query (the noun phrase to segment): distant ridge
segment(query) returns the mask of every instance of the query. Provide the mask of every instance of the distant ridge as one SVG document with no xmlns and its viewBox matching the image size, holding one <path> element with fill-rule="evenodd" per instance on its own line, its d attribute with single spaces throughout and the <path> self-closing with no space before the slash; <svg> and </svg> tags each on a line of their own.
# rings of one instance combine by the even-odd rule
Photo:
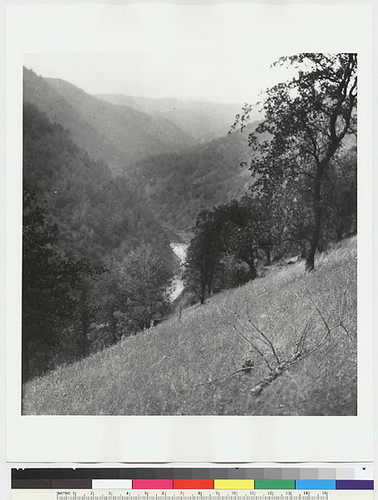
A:
<svg viewBox="0 0 378 500">
<path fill-rule="evenodd" d="M 68 130 L 73 141 L 87 152 L 92 159 L 104 161 L 114 173 L 127 175 L 150 210 L 166 230 L 178 234 L 187 233 L 191 228 L 199 211 L 204 208 L 209 208 L 242 196 L 253 181 L 248 170 L 240 168 L 240 163 L 249 159 L 248 133 L 256 127 L 257 121 L 251 123 L 243 133 L 239 131 L 227 135 L 235 116 L 234 111 L 240 111 L 237 105 L 172 99 L 155 99 L 117 95 L 104 96 L 115 103 L 104 101 L 63 80 L 38 77 L 33 71 L 24 68 L 24 101 L 35 105 L 53 122 L 57 122 Z M 175 124 L 174 120 L 183 122 L 186 131 L 193 127 L 197 140 Z M 214 139 L 206 139 L 220 135 Z M 143 108 L 135 109 L 131 106 Z"/>
<path fill-rule="evenodd" d="M 229 202 L 233 199 L 241 197 L 253 182 L 250 171 L 246 168 L 241 168 L 240 164 L 250 158 L 251 153 L 248 143 L 248 134 L 254 130 L 259 122 L 255 121 L 247 126 L 244 132 L 236 131 L 229 135 L 196 146 L 187 151 L 177 154 L 171 154 L 152 156 L 133 165 L 130 170 L 132 179 L 139 183 L 151 210 L 162 224 L 175 232 L 190 231 L 200 210 Z"/>
<path fill-rule="evenodd" d="M 136 96 L 131 96 L 120 94 L 99 94 L 97 97 L 107 102 L 119 105 L 124 105 L 149 114 L 167 119 L 189 135 L 198 142 L 205 142 L 226 135 L 231 125 L 234 121 L 236 113 L 240 113 L 242 105 L 238 103 L 231 103 L 229 104 L 198 100 L 170 98 L 151 98 Z"/>
<path fill-rule="evenodd" d="M 178 152 L 193 145 L 194 141 L 191 137 L 169 121 L 163 117 L 156 116 L 152 117 L 145 113 L 126 106 L 117 106 L 99 99 L 86 93 L 77 87 L 63 80 L 38 77 L 33 71 L 24 68 L 24 101 L 34 104 L 52 120 L 58 122 L 70 132 L 73 140 L 82 147 L 95 159 L 100 159 L 106 161 L 114 172 L 123 172 L 134 162 L 156 154 Z"/>
</svg>

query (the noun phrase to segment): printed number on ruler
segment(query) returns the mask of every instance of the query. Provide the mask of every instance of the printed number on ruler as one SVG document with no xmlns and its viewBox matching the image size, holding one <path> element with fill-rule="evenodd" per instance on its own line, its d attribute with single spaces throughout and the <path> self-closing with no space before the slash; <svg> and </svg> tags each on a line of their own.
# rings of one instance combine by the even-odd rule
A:
<svg viewBox="0 0 378 500">
<path fill-rule="evenodd" d="M 190 500 L 194 500 L 198 499 L 205 500 L 329 500 L 328 491 L 321 492 L 299 491 L 230 491 L 212 491 L 208 490 L 198 491 L 182 491 L 176 490 L 174 493 L 170 491 L 149 492 L 145 491 L 135 492 L 137 491 L 129 492 L 111 491 L 107 492 L 97 490 L 83 493 L 77 491 L 73 492 L 57 492 L 57 500 L 164 500 L 177 500 L 181 499 Z"/>
</svg>

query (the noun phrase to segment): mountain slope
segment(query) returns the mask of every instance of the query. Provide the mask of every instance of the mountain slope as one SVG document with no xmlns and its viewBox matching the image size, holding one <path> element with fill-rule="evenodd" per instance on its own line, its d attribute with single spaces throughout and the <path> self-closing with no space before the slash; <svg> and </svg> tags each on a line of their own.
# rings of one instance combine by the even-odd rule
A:
<svg viewBox="0 0 378 500">
<path fill-rule="evenodd" d="M 24 68 L 24 101 L 37 105 L 51 120 L 56 121 L 69 131 L 77 144 L 85 149 L 95 159 L 100 159 L 106 161 L 112 170 L 119 173 L 125 171 L 129 165 L 150 155 L 166 152 L 177 152 L 193 144 L 193 140 L 186 134 L 166 119 L 159 117 L 152 117 L 145 113 L 126 106 L 119 106 L 108 103 L 87 94 L 82 90 L 62 80 L 40 78 L 32 71 Z"/>
<path fill-rule="evenodd" d="M 164 225 L 175 231 L 184 232 L 191 228 L 199 211 L 203 208 L 210 208 L 216 205 L 226 203 L 241 196 L 253 181 L 248 169 L 240 167 L 240 163 L 247 160 L 251 153 L 248 143 L 248 132 L 252 131 L 258 123 L 254 122 L 243 133 L 239 131 L 196 147 L 184 152 L 176 154 L 154 156 L 136 163 L 130 170 L 133 179 L 137 179 L 143 191 L 144 198 L 148 201 L 150 208 Z"/>
<path fill-rule="evenodd" d="M 194 139 L 199 142 L 205 142 L 226 135 L 231 125 L 234 121 L 236 113 L 240 113 L 241 108 L 241 104 L 228 104 L 205 101 L 183 100 L 172 98 L 158 99 L 135 96 L 129 96 L 121 94 L 100 94 L 96 96 L 107 102 L 119 105 L 124 105 L 144 112 L 156 117 L 162 117 L 170 121 L 188 134 Z"/>
<path fill-rule="evenodd" d="M 205 306 L 197 306 L 184 310 L 180 322 L 175 318 L 162 322 L 155 328 L 125 339 L 118 344 L 70 366 L 61 368 L 25 384 L 23 406 L 25 414 L 127 415 L 357 415 L 357 332 L 356 237 L 340 242 L 330 253 L 319 256 L 316 273 L 304 274 L 303 263 L 298 263 L 279 269 L 272 268 L 268 275 L 236 289 L 213 296 Z M 252 342 L 255 332 L 250 328 L 248 313 L 273 343 L 280 360 L 289 359 L 298 347 L 297 341 L 308 321 L 311 333 L 305 341 L 309 349 L 325 335 L 325 326 L 322 318 L 331 326 L 339 321 L 342 313 L 344 329 L 335 327 L 317 351 L 287 368 L 258 395 L 251 391 L 266 375 L 268 369 L 264 361 L 235 330 L 234 325 Z M 234 373 L 249 360 L 251 368 L 248 372 Z M 311 298 L 320 309 L 321 317 L 312 303 Z"/>
<path fill-rule="evenodd" d="M 51 122 L 36 106 L 25 102 L 23 118 L 23 179 L 25 184 L 36 193 L 38 200 L 46 209 L 52 222 L 59 226 L 59 246 L 62 251 L 76 257 L 85 257 L 97 263 L 101 263 L 112 257 L 121 257 L 137 246 L 148 242 L 168 255 L 170 251 L 169 244 L 163 230 L 149 211 L 133 186 L 125 176 L 113 179 L 109 168 L 102 162 L 93 160 L 73 142 L 68 132 L 61 125 Z"/>
</svg>

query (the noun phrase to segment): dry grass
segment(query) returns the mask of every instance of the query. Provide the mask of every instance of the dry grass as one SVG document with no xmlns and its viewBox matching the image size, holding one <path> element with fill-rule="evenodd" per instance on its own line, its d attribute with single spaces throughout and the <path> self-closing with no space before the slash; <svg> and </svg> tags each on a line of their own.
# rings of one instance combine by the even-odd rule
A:
<svg viewBox="0 0 378 500">
<path fill-rule="evenodd" d="M 62 367 L 51 373 L 28 382 L 24 388 L 24 414 L 125 415 L 351 415 L 356 415 L 357 385 L 357 340 L 356 238 L 351 238 L 335 246 L 330 253 L 319 256 L 315 272 L 305 275 L 302 263 L 269 270 L 266 276 L 237 289 L 218 294 L 202 306 L 196 305 L 184 311 L 180 321 L 174 317 L 149 330 L 125 339 L 118 344 L 70 366 Z M 249 336 L 252 331 L 246 319 L 246 308 L 260 329 L 270 337 L 280 357 L 285 358 L 294 352 L 295 344 L 306 322 L 310 321 L 308 346 L 315 345 L 324 334 L 324 323 L 311 302 L 309 292 L 330 326 L 339 320 L 345 290 L 345 310 L 343 320 L 348 334 L 341 328 L 334 329 L 326 343 L 312 355 L 292 366 L 273 382 L 257 398 L 250 391 L 267 373 L 267 368 L 262 359 L 233 328 L 237 317 L 238 327 Z M 250 373 L 241 373 L 217 379 L 241 368 L 246 359 L 252 360 L 254 365 Z"/>
</svg>

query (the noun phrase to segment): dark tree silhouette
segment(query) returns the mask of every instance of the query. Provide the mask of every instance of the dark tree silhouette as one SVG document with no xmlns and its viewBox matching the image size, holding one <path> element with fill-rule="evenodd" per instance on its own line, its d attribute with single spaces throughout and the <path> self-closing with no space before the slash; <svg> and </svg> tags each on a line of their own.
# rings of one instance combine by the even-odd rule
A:
<svg viewBox="0 0 378 500">
<path fill-rule="evenodd" d="M 48 223 L 46 210 L 37 203 L 35 195 L 28 187 L 24 185 L 23 226 L 22 287 L 23 310 L 22 315 L 22 374 L 24 382 L 32 376 L 38 375 L 55 366 L 56 358 L 65 351 L 64 342 L 73 340 L 67 339 L 65 335 L 74 322 L 80 309 L 79 302 L 75 296 L 75 292 L 87 271 L 87 264 L 83 261 L 75 262 L 60 255 L 57 251 L 55 245 L 57 241 L 58 233 L 58 226 Z"/>
<path fill-rule="evenodd" d="M 206 297 L 212 295 L 215 276 L 223 247 L 221 237 L 220 227 L 216 220 L 214 212 L 210 211 L 202 211 L 197 218 L 196 225 L 194 231 L 194 236 L 188 248 L 186 260 L 185 281 L 186 288 L 193 292 L 200 300 L 202 305 L 205 301 Z"/>
<path fill-rule="evenodd" d="M 126 314 L 127 323 L 125 326 L 125 333 L 135 333 L 140 330 L 150 327 L 156 317 L 161 317 L 168 311 L 169 301 L 168 291 L 173 275 L 173 270 L 157 251 L 151 246 L 147 244 L 137 248 L 126 256 L 123 261 L 116 266 L 114 271 L 117 275 L 118 301 L 120 310 Z"/>
</svg>

